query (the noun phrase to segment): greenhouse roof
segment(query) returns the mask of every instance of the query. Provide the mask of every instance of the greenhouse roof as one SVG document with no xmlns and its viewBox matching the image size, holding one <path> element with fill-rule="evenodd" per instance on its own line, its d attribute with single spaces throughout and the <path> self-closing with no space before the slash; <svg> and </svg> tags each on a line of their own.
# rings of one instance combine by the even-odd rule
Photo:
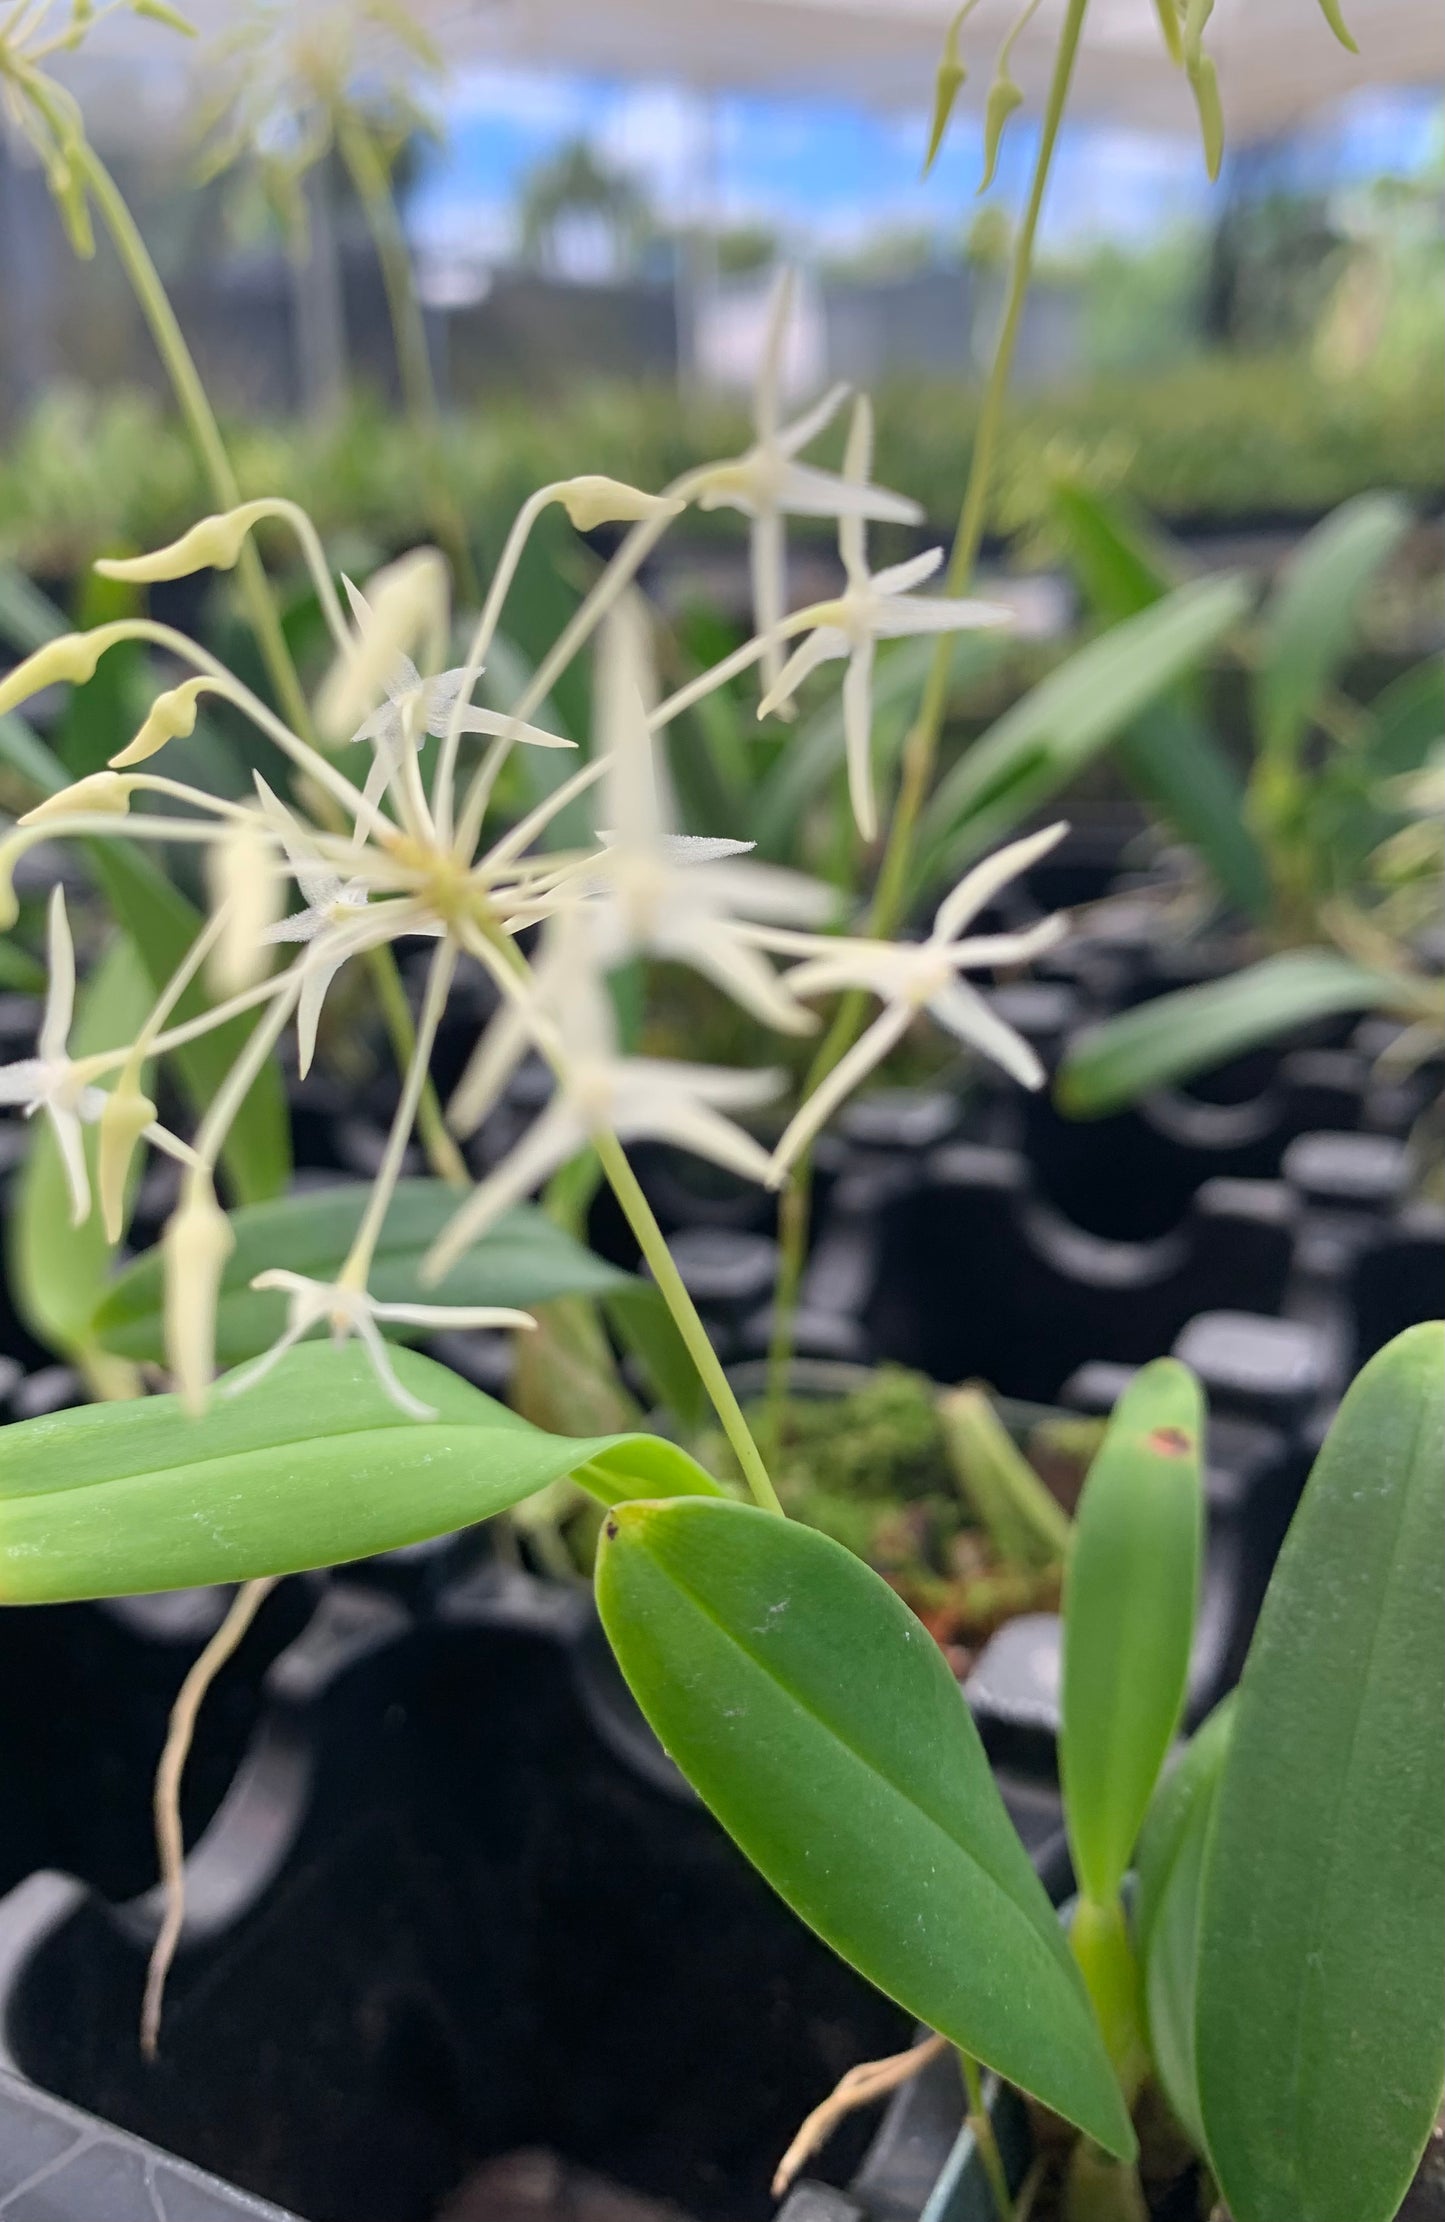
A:
<svg viewBox="0 0 1445 2222">
<path fill-rule="evenodd" d="M 953 0 L 408 0 L 409 13 L 432 33 L 450 63 L 668 82 L 704 92 L 771 94 L 849 100 L 887 109 L 925 109 Z M 1331 34 L 1317 0 L 1217 0 L 1205 41 L 1218 66 L 1229 136 L 1234 145 L 1282 134 L 1348 94 L 1372 85 L 1430 84 L 1442 75 L 1442 48 L 1433 0 L 1345 0 L 1363 49 L 1352 55 Z M 1092 0 L 1070 103 L 1071 116 L 1164 133 L 1197 130 L 1187 83 L 1165 54 L 1153 0 Z M 85 99 L 115 135 L 151 130 L 157 109 L 174 105 L 183 79 L 182 50 L 152 24 L 116 15 L 84 56 Z M 999 43 L 1018 14 L 1017 0 L 977 0 L 963 39 L 971 73 L 961 101 L 981 107 Z M 1014 50 L 1014 76 L 1035 109 L 1047 79 L 1064 0 L 1044 0 Z M 187 10 L 204 36 L 190 56 L 204 55 L 208 34 L 229 30 L 245 13 L 238 0 L 196 0 Z M 288 29 L 306 12 L 306 0 L 288 10 Z M 137 99 L 137 77 L 148 77 L 147 98 Z"/>
</svg>

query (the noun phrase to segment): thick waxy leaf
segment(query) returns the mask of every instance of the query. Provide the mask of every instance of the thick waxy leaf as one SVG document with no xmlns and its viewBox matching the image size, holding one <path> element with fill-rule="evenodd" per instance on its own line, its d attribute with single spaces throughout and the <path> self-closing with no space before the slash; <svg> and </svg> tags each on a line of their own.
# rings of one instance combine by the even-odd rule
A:
<svg viewBox="0 0 1445 2222">
<path fill-rule="evenodd" d="M 1195 2028 L 1200 1888 L 1204 1854 L 1216 1787 L 1228 1747 L 1233 1701 L 1230 1696 L 1211 1714 L 1156 1794 L 1139 1844 L 1135 1930 L 1143 1973 L 1149 2037 L 1156 2072 L 1175 2115 L 1201 2153 L 1206 2149 L 1197 2085 Z"/>
<path fill-rule="evenodd" d="M 1063 1592 L 1063 1657 L 1060 1756 L 1065 1812 L 1075 1869 L 1083 1892 L 1098 1905 L 1110 1905 L 1117 1896 L 1183 1706 L 1196 1607 L 1204 1521 L 1201 1471 L 1204 1402 L 1196 1379 L 1175 1360 L 1165 1358 L 1143 1368 L 1120 1398 L 1080 1495 Z"/>
<path fill-rule="evenodd" d="M 400 1181 L 383 1226 L 368 1287 L 380 1301 L 528 1307 L 560 1296 L 624 1294 L 637 1286 L 632 1277 L 593 1255 L 534 1206 L 519 1206 L 468 1251 L 440 1285 L 423 1287 L 418 1277 L 421 1260 L 458 1206 L 455 1193 L 440 1181 L 418 1178 Z M 217 1324 L 217 1357 L 227 1367 L 266 1350 L 286 1324 L 285 1295 L 250 1289 L 251 1278 L 268 1268 L 281 1268 L 323 1280 L 336 1277 L 371 1195 L 368 1183 L 346 1183 L 268 1203 L 246 1207 L 228 1215 L 236 1243 L 222 1278 Z M 158 1248 L 135 1260 L 109 1289 L 95 1315 L 94 1334 L 105 1347 L 131 1359 L 163 1362 L 163 1265 Z M 402 1329 L 409 1340 L 420 1330 Z"/>
<path fill-rule="evenodd" d="M 1055 1090 L 1059 1106 L 1073 1118 L 1105 1116 L 1160 1088 L 1193 1076 L 1321 1016 L 1388 1005 L 1394 988 L 1388 978 L 1325 950 L 1299 950 L 1271 957 L 1217 982 L 1155 998 L 1076 1036 L 1067 1049 Z"/>
<path fill-rule="evenodd" d="M 1346 503 L 1305 538 L 1293 556 L 1266 611 L 1261 629 L 1261 653 L 1256 682 L 1256 707 L 1262 744 L 1268 755 L 1293 755 L 1321 690 L 1336 674 L 1353 644 L 1358 607 L 1366 589 L 1402 539 L 1411 521 L 1407 505 L 1396 496 L 1371 492 Z"/>
<path fill-rule="evenodd" d="M 1197 2021 L 1198 2082 L 1211 2161 L 1237 2222 L 1390 2222 L 1440 2108 L 1442 2081 L 1441 1961 L 1445 1959 L 1445 1677 L 1441 1639 L 1445 1580 L 1445 1329 L 1436 1324 L 1409 1329 L 1368 1364 L 1347 1395 L 1307 1485 L 1272 1580 L 1242 1680 L 1206 1856 L 1201 1909 Z"/>
<path fill-rule="evenodd" d="M 681 1449 L 653 1437 L 622 1435 L 576 1439 L 545 1434 L 425 1357 L 400 1349 L 393 1359 L 403 1384 L 437 1411 L 434 1421 L 412 1420 L 386 1398 L 361 1350 L 308 1344 L 290 1353 L 262 1386 L 231 1399 L 217 1395 L 205 1418 L 190 1419 L 171 1396 L 65 1411 L 0 1430 L 0 1605 L 155 1591 L 324 1566 L 430 1537 L 479 1521 L 572 1473 L 607 1503 L 645 1488 L 652 1498 L 682 1492 L 720 1495 L 719 1487 Z"/>
<path fill-rule="evenodd" d="M 1060 1927 L 1005 1813 L 968 1710 L 941 1654 L 915 1616 L 872 1570 L 823 1534 L 744 1505 L 627 1503 L 606 1522 L 597 1565 L 598 1608 L 626 1678 L 654 1730 L 709 1806 L 778 1893 L 848 1961 L 913 2013 L 1124 2156 L 1134 2149 L 1127 2113 Z"/>
<path fill-rule="evenodd" d="M 1159 603 L 1118 624 L 1071 656 L 974 743 L 939 786 L 923 821 L 921 840 L 924 877 L 935 881 L 993 846 L 1080 773 L 1093 756 L 1118 737 L 1161 692 L 1199 663 L 1245 615 L 1249 594 L 1242 578 L 1226 576 L 1180 588 Z"/>
</svg>

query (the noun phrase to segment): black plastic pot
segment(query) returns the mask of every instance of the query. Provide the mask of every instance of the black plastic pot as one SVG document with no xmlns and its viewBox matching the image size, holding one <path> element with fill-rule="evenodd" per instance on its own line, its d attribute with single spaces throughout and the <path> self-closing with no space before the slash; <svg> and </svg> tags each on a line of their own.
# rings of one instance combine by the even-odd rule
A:
<svg viewBox="0 0 1445 2222">
<path fill-rule="evenodd" d="M 906 2042 L 907 2020 L 836 1960 L 768 1891 L 629 1716 L 585 1639 L 593 1621 L 586 1596 L 492 1574 L 452 1591 L 424 1625 L 388 1599 L 334 1582 L 311 1626 L 272 1668 L 262 1726 L 220 1814 L 191 1857 L 187 1938 L 174 1972 L 157 2066 L 142 2062 L 134 2038 L 144 1963 L 159 1911 L 153 1895 L 116 1906 L 68 1878 L 33 1877 L 0 1906 L 0 2041 L 13 2074 L 317 2222 L 420 2222 L 491 2156 L 536 2147 L 706 2222 L 762 2222 L 771 2168 L 799 2119 L 849 2064 Z M 868 2134 L 859 2124 L 838 2165 L 854 2166 Z"/>
</svg>

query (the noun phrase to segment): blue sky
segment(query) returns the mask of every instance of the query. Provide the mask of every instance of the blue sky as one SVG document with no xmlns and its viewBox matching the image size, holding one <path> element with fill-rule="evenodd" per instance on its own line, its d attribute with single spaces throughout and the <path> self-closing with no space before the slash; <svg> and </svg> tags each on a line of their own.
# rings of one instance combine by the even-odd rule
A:
<svg viewBox="0 0 1445 2222">
<path fill-rule="evenodd" d="M 517 190 L 530 169 L 568 138 L 583 136 L 643 182 L 660 211 L 683 218 L 706 206 L 728 222 L 765 221 L 800 246 L 849 247 L 881 227 L 928 224 L 950 233 L 969 219 L 980 169 L 980 133 L 975 118 L 958 123 L 928 181 L 918 177 L 924 118 L 881 116 L 861 107 L 730 97 L 708 109 L 693 96 L 666 85 L 622 84 L 528 72 L 477 71 L 459 76 L 448 99 L 446 143 L 429 158 L 411 200 L 410 225 L 420 241 L 489 257 L 506 252 Z M 1203 212 L 1208 191 L 1198 150 L 1188 141 L 1092 126 L 1064 132 L 1045 224 L 1056 245 L 1083 238 L 1139 239 Z M 1279 157 L 1302 185 L 1420 166 L 1439 140 L 1437 105 L 1421 96 L 1374 94 L 1298 141 Z M 1033 132 L 1025 122 L 1006 139 L 993 196 L 1016 206 L 1033 150 Z"/>
</svg>

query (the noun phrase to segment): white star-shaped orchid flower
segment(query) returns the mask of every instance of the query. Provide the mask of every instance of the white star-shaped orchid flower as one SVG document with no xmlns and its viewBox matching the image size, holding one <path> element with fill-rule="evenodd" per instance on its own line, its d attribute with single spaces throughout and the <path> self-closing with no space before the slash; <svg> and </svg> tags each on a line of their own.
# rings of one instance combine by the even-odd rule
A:
<svg viewBox="0 0 1445 2222">
<path fill-rule="evenodd" d="M 321 1324 L 328 1326 L 333 1343 L 339 1345 L 354 1335 L 363 1345 L 384 1394 L 408 1416 L 421 1421 L 436 1418 L 436 1410 L 411 1394 L 398 1379 L 379 1322 L 445 1329 L 490 1328 L 534 1329 L 536 1323 L 530 1314 L 510 1308 L 378 1301 L 366 1291 L 342 1281 L 322 1282 L 286 1269 L 272 1268 L 254 1277 L 249 1286 L 258 1291 L 280 1291 L 288 1297 L 286 1329 L 262 1356 L 225 1380 L 219 1393 L 228 1397 L 245 1392 L 261 1381 L 290 1349 Z"/>
<path fill-rule="evenodd" d="M 467 1119 L 476 1124 L 530 1040 L 541 1047 L 560 1075 L 557 1092 L 510 1155 L 484 1178 L 444 1231 L 424 1263 L 423 1277 L 433 1284 L 502 1212 L 526 1196 L 601 1131 L 622 1140 L 665 1140 L 760 1183 L 768 1177 L 769 1157 L 758 1141 L 722 1113 L 756 1107 L 776 1098 L 783 1080 L 778 1071 L 749 1071 L 619 1055 L 612 1002 L 605 985 L 590 966 L 577 912 L 560 919 L 525 1000 L 500 1013 L 482 1042 L 486 1059 L 476 1060 L 449 1108 L 449 1123 L 459 1128 L 459 1101 L 465 1089 Z"/>
<path fill-rule="evenodd" d="M 759 931 L 769 944 L 815 951 L 786 975 L 788 987 L 802 996 L 858 987 L 880 999 L 883 1010 L 795 1115 L 774 1151 L 769 1178 L 775 1187 L 840 1104 L 888 1054 L 922 1010 L 1032 1090 L 1042 1085 L 1045 1074 L 1031 1046 L 958 976 L 967 969 L 1024 963 L 1057 945 L 1067 930 L 1066 917 L 1059 913 L 1020 933 L 960 938 L 966 928 L 1004 886 L 1058 844 L 1067 828 L 1061 823 L 1010 844 L 974 867 L 938 907 L 931 934 L 922 942 L 894 944 L 863 939 L 782 936 Z"/>
<path fill-rule="evenodd" d="M 365 878 L 344 879 L 328 867 L 307 844 L 299 824 L 257 773 L 254 780 L 266 815 L 277 836 L 306 907 L 264 929 L 259 938 L 262 947 L 286 943 L 314 943 L 314 952 L 303 962 L 296 1018 L 299 1074 L 304 1079 L 313 1059 L 320 1016 L 330 985 L 348 958 L 366 945 L 367 935 L 356 930 L 370 902 Z M 386 938 L 382 927 L 377 938 Z"/>
<path fill-rule="evenodd" d="M 595 961 L 609 972 L 642 952 L 687 965 L 710 979 L 752 1015 L 786 1033 L 807 1033 L 816 1023 L 781 984 L 773 968 L 737 928 L 740 918 L 815 925 L 829 916 L 837 901 L 832 889 L 799 873 L 743 861 L 752 843 L 683 835 L 673 831 L 666 779 L 645 708 L 635 629 L 627 622 L 609 631 L 599 669 L 599 744 L 608 764 L 601 813 L 607 821 L 594 898 L 583 909 Z"/>
<path fill-rule="evenodd" d="M 71 1224 L 79 1226 L 90 1213 L 91 1191 L 81 1125 L 98 1121 L 107 1102 L 106 1092 L 84 1081 L 68 1050 L 76 980 L 74 954 L 63 887 L 57 884 L 51 891 L 48 915 L 48 990 L 37 1041 L 37 1056 L 0 1068 L 0 1104 L 21 1106 L 27 1118 L 43 1110 L 54 1134 L 72 1197 Z"/>
<path fill-rule="evenodd" d="M 444 738 L 455 714 L 457 730 L 494 737 L 503 733 L 520 743 L 558 749 L 575 748 L 572 740 L 468 702 L 456 713 L 463 686 L 475 684 L 483 667 L 458 666 L 425 679 L 412 659 L 398 651 L 383 682 L 387 698 L 361 725 L 351 738 L 372 744 L 373 762 L 364 791 L 365 801 L 373 806 L 402 770 L 408 751 L 417 751 L 427 737 Z M 364 639 L 375 621 L 370 606 L 351 580 L 343 575 L 343 583 L 359 635 Z"/>
<path fill-rule="evenodd" d="M 755 442 L 742 456 L 704 468 L 688 477 L 684 489 L 702 510 L 731 507 L 751 518 L 750 551 L 755 631 L 762 636 L 773 636 L 786 611 L 786 556 L 784 519 L 787 515 L 866 518 L 909 525 L 923 520 L 920 504 L 881 488 L 797 462 L 797 455 L 831 423 L 847 396 L 848 386 L 839 383 L 789 426 L 779 424 L 783 353 L 794 301 L 795 273 L 789 268 L 780 273 L 773 292 L 764 347 L 753 399 Z M 769 637 L 760 662 L 764 688 L 771 693 L 782 669 L 782 647 Z"/>
<path fill-rule="evenodd" d="M 873 574 L 867 566 L 864 514 L 857 512 L 839 515 L 839 547 L 847 581 L 842 595 L 793 614 L 782 628 L 785 634 L 806 630 L 808 637 L 779 670 L 760 703 L 758 717 L 765 717 L 790 700 L 803 680 L 826 660 L 848 659 L 843 691 L 845 742 L 850 799 L 860 834 L 872 841 L 878 830 L 871 761 L 872 687 L 875 646 L 878 639 L 969 630 L 1008 624 L 1012 613 L 1003 606 L 966 598 L 917 596 L 911 591 L 934 575 L 945 560 L 941 546 Z M 845 480 L 864 487 L 871 467 L 872 411 L 865 397 L 854 406 L 845 462 Z"/>
</svg>

